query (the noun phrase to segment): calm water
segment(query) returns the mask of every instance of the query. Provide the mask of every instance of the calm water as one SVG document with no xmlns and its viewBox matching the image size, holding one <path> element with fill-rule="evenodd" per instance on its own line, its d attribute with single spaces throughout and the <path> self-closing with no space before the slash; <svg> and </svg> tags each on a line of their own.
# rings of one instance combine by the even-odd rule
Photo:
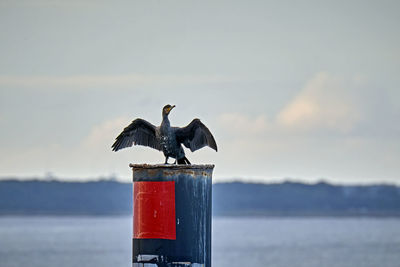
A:
<svg viewBox="0 0 400 267">
<path fill-rule="evenodd" d="M 400 219 L 396 218 L 377 219 L 372 218 L 213 218 L 213 267 L 258 266 L 291 266 L 302 267 L 357 266 L 362 267 L 375 266 L 400 266 Z M 0 267 L 22 266 L 38 267 L 59 266 L 106 267 L 131 266 L 131 217 L 0 217 Z"/>
</svg>

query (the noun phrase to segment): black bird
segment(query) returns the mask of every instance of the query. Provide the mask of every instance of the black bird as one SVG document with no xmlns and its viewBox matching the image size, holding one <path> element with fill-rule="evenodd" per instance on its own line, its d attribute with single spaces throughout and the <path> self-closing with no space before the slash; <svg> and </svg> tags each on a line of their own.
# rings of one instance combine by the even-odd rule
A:
<svg viewBox="0 0 400 267">
<path fill-rule="evenodd" d="M 191 164 L 185 156 L 184 150 L 181 144 L 188 148 L 193 152 L 207 145 L 217 151 L 217 146 L 214 138 L 208 128 L 197 118 L 193 120 L 190 124 L 185 127 L 171 127 L 168 117 L 169 113 L 176 106 L 166 105 L 162 110 L 162 123 L 158 128 L 145 120 L 139 118 L 135 120 L 120 133 L 112 146 L 112 150 L 115 151 L 134 145 L 138 145 L 147 146 L 163 152 L 165 157 L 165 164 L 167 164 L 169 157 L 176 159 L 174 163 L 181 164 Z"/>
</svg>

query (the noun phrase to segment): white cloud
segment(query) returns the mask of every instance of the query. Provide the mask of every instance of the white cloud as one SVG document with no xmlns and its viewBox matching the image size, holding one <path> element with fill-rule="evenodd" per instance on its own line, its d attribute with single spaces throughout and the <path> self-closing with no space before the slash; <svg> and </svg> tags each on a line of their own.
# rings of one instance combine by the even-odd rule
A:
<svg viewBox="0 0 400 267">
<path fill-rule="evenodd" d="M 237 113 L 225 113 L 220 115 L 218 119 L 219 123 L 226 129 L 231 133 L 242 135 L 259 135 L 265 133 L 268 128 L 268 123 L 266 115 L 262 114 L 253 118 L 250 117 L 243 114 Z"/>
<path fill-rule="evenodd" d="M 82 138 L 82 141 L 74 145 L 69 146 L 57 144 L 50 144 L 5 150 L 0 152 L 0 168 L 2 172 L 1 176 L 16 173 L 20 175 L 29 176 L 36 175 L 41 176 L 47 172 L 51 172 L 62 177 L 67 179 L 74 178 L 96 178 L 100 176 L 106 176 L 112 173 L 116 173 L 126 181 L 130 180 L 130 174 L 129 163 L 162 163 L 164 159 L 161 153 L 153 149 L 137 146 L 131 149 L 126 149 L 116 152 L 112 152 L 111 147 L 116 137 L 131 121 L 131 119 L 122 117 L 118 117 L 113 119 L 107 120 L 93 126 L 86 136 Z"/>
<path fill-rule="evenodd" d="M 289 101 L 275 114 L 261 109 L 259 113 L 247 108 L 228 113 L 223 113 L 206 123 L 217 139 L 219 149 L 218 153 L 208 148 L 192 153 L 186 150 L 189 160 L 194 163 L 215 163 L 216 167 L 214 175 L 215 179 L 238 177 L 258 177 L 268 179 L 277 179 L 290 176 L 310 180 L 325 177 L 337 181 L 362 181 L 378 179 L 390 181 L 394 181 L 398 170 L 397 163 L 399 157 L 397 139 L 389 139 L 381 140 L 369 135 L 371 125 L 376 128 L 377 117 L 371 117 L 367 111 L 381 113 L 385 103 L 368 92 L 366 82 L 357 77 L 348 79 L 341 78 L 325 73 L 318 73 Z M 0 154 L 0 167 L 3 175 L 17 173 L 22 175 L 43 174 L 50 171 L 62 177 L 94 177 L 116 173 L 126 181 L 130 181 L 129 163 L 162 163 L 164 158 L 161 152 L 146 147 L 138 146 L 116 152 L 111 152 L 111 146 L 115 138 L 133 119 L 129 116 L 114 115 L 117 116 L 93 125 L 79 141 L 70 146 L 55 144 L 44 144 L 39 146 L 4 150 Z M 377 101 L 376 108 L 369 108 Z M 178 112 L 174 121 L 181 116 Z M 359 124 L 366 128 L 360 129 Z"/>
<path fill-rule="evenodd" d="M 105 121 L 98 125 L 95 125 L 90 132 L 87 137 L 85 137 L 82 143 L 82 147 L 86 149 L 97 149 L 104 146 L 106 144 L 111 146 L 115 138 L 131 121 L 129 118 L 119 117 L 114 119 Z"/>
<path fill-rule="evenodd" d="M 352 130 L 356 124 L 361 118 L 361 112 L 356 100 L 356 96 L 357 92 L 356 88 L 355 79 L 347 81 L 333 76 L 327 73 L 321 72 L 311 79 L 295 98 L 285 106 L 277 116 L 277 123 L 282 126 L 302 130 L 319 130 L 324 129 L 335 130 L 341 132 L 348 132 Z"/>
<path fill-rule="evenodd" d="M 362 97 L 362 90 L 358 87 L 361 83 L 359 77 L 348 79 L 339 78 L 324 72 L 316 74 L 312 79 L 310 79 L 294 98 L 290 101 L 278 112 L 276 116 L 268 120 L 267 115 L 263 113 L 253 117 L 248 116 L 243 113 L 225 113 L 219 116 L 218 120 L 221 126 L 228 132 L 238 137 L 243 135 L 257 137 L 269 135 L 294 134 L 301 132 L 317 132 L 325 130 L 335 131 L 339 133 L 348 133 L 362 120 L 364 107 L 360 104 Z"/>
</svg>

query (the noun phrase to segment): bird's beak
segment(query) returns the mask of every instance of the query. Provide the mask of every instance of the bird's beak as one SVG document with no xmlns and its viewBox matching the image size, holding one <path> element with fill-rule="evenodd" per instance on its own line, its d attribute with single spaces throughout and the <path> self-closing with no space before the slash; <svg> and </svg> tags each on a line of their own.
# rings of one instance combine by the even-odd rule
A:
<svg viewBox="0 0 400 267">
<path fill-rule="evenodd" d="M 171 110 L 176 106 L 174 105 L 172 106 L 170 106 L 170 107 L 166 109 L 166 114 L 169 114 Z"/>
</svg>

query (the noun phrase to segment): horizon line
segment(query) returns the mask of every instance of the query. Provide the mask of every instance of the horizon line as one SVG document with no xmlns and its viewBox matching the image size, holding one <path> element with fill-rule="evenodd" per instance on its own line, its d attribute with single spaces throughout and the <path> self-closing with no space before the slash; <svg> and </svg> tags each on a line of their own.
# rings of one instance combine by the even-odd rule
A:
<svg viewBox="0 0 400 267">
<path fill-rule="evenodd" d="M 380 182 L 378 181 L 374 182 L 354 183 L 355 182 L 347 183 L 341 183 L 330 181 L 327 179 L 322 178 L 312 182 L 308 181 L 298 178 L 292 178 L 288 177 L 267 181 L 263 181 L 259 179 L 248 179 L 236 177 L 234 178 L 225 178 L 221 181 L 213 181 L 213 184 L 233 183 L 256 184 L 270 185 L 279 184 L 291 183 L 298 184 L 311 185 L 326 184 L 332 186 L 389 186 L 400 187 L 400 185 L 393 182 L 384 181 Z M 125 184 L 133 183 L 124 180 L 116 176 L 111 175 L 109 176 L 100 176 L 96 178 L 64 178 L 53 176 L 48 177 L 42 176 L 31 176 L 27 177 L 12 176 L 0 176 L 0 182 L 11 181 L 26 182 L 30 182 L 34 181 L 39 182 L 49 182 L 72 183 L 80 183 L 103 182 L 113 182 Z"/>
</svg>

